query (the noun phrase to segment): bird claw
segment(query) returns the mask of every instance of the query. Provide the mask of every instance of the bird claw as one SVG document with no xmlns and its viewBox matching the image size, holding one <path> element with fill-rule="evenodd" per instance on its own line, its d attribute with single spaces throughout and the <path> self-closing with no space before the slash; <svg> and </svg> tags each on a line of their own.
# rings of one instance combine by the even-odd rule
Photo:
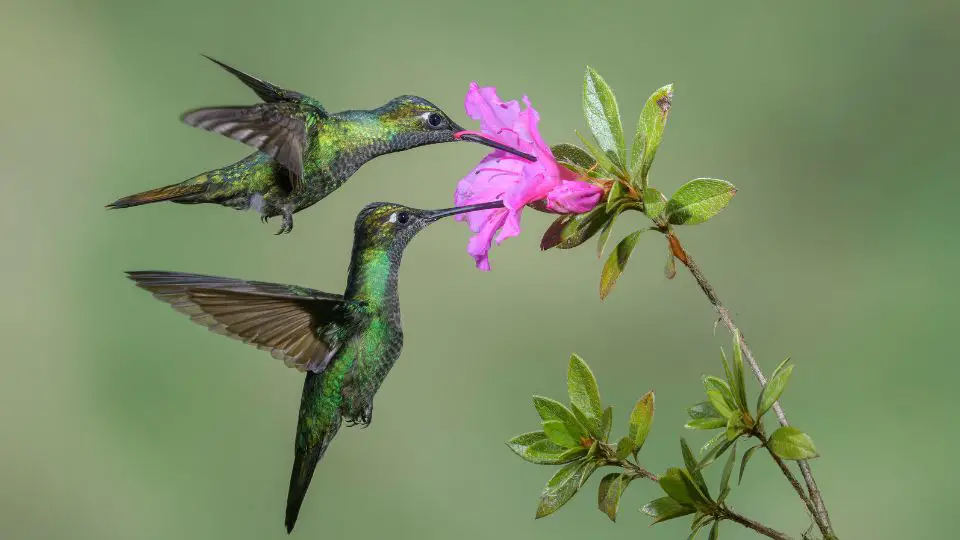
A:
<svg viewBox="0 0 960 540">
<path fill-rule="evenodd" d="M 260 217 L 262 223 L 268 223 L 269 217 L 265 215 L 261 215 L 261 219 Z"/>
<path fill-rule="evenodd" d="M 281 227 L 275 235 L 287 234 L 292 231 L 293 227 L 293 218 L 292 213 L 283 213 L 283 222 Z"/>
<path fill-rule="evenodd" d="M 365 410 L 358 416 L 347 420 L 348 427 L 352 427 L 360 425 L 361 429 L 367 427 L 371 424 L 372 420 L 372 407 Z"/>
</svg>

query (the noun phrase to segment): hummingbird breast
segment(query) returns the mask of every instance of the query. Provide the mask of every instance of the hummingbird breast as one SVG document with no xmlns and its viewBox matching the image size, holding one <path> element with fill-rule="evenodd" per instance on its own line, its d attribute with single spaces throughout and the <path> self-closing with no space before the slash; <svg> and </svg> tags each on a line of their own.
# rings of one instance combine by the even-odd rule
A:
<svg viewBox="0 0 960 540">
<path fill-rule="evenodd" d="M 371 321 L 367 329 L 346 345 L 342 358 L 352 364 L 344 379 L 342 387 L 343 404 L 341 412 L 348 420 L 368 424 L 372 414 L 374 396 L 399 357 L 402 349 L 403 335 L 398 315 L 395 321 L 390 317 L 377 317 Z"/>
</svg>

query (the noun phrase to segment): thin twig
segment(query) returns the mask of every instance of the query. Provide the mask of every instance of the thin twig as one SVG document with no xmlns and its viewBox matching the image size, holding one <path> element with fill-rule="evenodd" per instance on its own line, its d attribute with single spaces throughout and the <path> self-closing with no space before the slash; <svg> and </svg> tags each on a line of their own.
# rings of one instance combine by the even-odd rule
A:
<svg viewBox="0 0 960 540">
<path fill-rule="evenodd" d="M 767 537 L 779 540 L 791 540 L 790 536 L 752 520 L 727 508 L 722 508 L 720 516 L 725 519 L 728 519 Z"/>
<path fill-rule="evenodd" d="M 743 333 L 735 324 L 730 316 L 729 312 L 721 303 L 714 288 L 706 278 L 691 256 L 683 249 L 678 239 L 672 231 L 666 231 L 666 235 L 674 256 L 679 259 L 688 269 L 717 312 L 721 320 L 731 333 L 740 333 L 740 344 L 743 354 L 761 385 L 765 386 L 767 381 L 751 350 L 747 344 Z M 820 492 L 808 463 L 802 459 L 798 464 L 815 510 L 813 517 L 825 538 L 835 538 L 829 516 Z M 772 407 L 780 424 L 784 426 L 789 425 L 785 414 L 778 401 Z"/>
<path fill-rule="evenodd" d="M 636 477 L 648 479 L 654 482 L 659 482 L 659 477 L 648 470 L 628 459 L 618 459 L 614 448 L 608 445 L 601 450 L 604 452 L 604 457 L 608 465 L 618 466 L 631 473 Z"/>
</svg>

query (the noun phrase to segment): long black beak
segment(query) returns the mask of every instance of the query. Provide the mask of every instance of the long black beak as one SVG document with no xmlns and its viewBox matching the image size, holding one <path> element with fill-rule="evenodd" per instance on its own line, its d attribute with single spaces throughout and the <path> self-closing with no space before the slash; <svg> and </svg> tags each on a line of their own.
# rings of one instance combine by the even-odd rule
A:
<svg viewBox="0 0 960 540">
<path fill-rule="evenodd" d="M 428 221 L 432 222 L 445 217 L 475 211 L 499 208 L 503 208 L 504 205 L 502 200 L 497 200 L 489 202 L 471 205 L 430 211 L 425 212 L 424 218 Z"/>
<path fill-rule="evenodd" d="M 454 134 L 454 138 L 458 140 L 465 141 L 474 142 L 510 153 L 535 163 L 538 159 L 534 156 L 474 133 L 464 132 L 458 132 Z"/>
</svg>

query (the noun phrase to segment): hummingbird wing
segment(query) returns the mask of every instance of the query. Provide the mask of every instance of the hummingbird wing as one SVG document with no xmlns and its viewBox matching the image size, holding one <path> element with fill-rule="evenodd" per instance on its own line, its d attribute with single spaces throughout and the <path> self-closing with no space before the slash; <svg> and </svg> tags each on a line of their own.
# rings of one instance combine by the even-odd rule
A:
<svg viewBox="0 0 960 540">
<path fill-rule="evenodd" d="M 202 56 L 215 63 L 225 70 L 233 75 L 250 88 L 264 101 L 269 103 L 286 101 L 300 103 L 310 106 L 315 109 L 318 116 L 323 117 L 329 115 L 317 100 L 295 91 L 284 89 L 242 71 L 206 55 Z"/>
<path fill-rule="evenodd" d="M 212 331 L 253 345 L 266 351 L 289 366 L 302 371 L 322 372 L 338 345 L 323 337 L 335 334 L 332 329 L 341 324 L 344 300 L 342 296 L 296 286 L 184 273 L 152 271 L 134 271 L 127 274 L 139 286 Z"/>
<path fill-rule="evenodd" d="M 319 119 L 308 107 L 293 102 L 281 102 L 277 103 L 266 103 L 250 106 L 233 106 L 200 108 L 183 113 L 181 120 L 186 124 L 223 135 L 258 149 L 278 162 L 289 172 L 290 192 L 299 189 L 303 176 L 303 165 L 302 156 L 307 143 L 306 138 L 308 128 L 314 126 Z"/>
</svg>

